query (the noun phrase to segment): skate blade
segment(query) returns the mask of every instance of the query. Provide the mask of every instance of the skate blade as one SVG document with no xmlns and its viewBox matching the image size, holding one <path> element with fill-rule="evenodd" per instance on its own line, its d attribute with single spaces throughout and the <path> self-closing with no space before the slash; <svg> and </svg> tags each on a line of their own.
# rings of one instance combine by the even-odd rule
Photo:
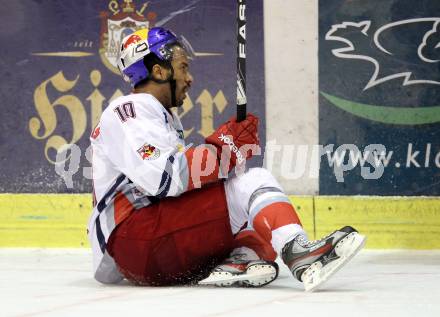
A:
<svg viewBox="0 0 440 317">
<path fill-rule="evenodd" d="M 319 287 L 329 278 L 334 274 L 362 249 L 366 242 L 366 237 L 356 232 L 353 232 L 348 235 L 340 241 L 339 241 L 335 247 L 335 252 L 340 257 L 324 266 L 320 261 L 315 262 L 306 270 L 304 272 L 301 277 L 306 291 L 310 292 L 315 290 Z"/>
<path fill-rule="evenodd" d="M 229 272 L 213 272 L 206 278 L 198 282 L 199 285 L 211 285 L 223 287 L 227 286 L 231 286 L 237 283 L 238 284 L 243 286 L 252 287 L 258 287 L 266 285 L 275 280 L 278 274 L 277 270 L 274 265 L 266 264 L 256 264 L 248 267 L 245 273 L 241 274 L 233 274 Z"/>
</svg>

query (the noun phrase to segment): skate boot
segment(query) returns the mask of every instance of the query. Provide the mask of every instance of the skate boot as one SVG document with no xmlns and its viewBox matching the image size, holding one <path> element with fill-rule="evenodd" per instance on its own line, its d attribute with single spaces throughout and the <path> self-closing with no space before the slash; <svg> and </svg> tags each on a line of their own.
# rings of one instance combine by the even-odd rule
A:
<svg viewBox="0 0 440 317">
<path fill-rule="evenodd" d="M 364 245 L 366 241 L 366 237 L 360 234 L 352 227 L 346 226 L 319 240 L 311 242 L 303 235 L 299 235 L 294 239 L 286 244 L 282 251 L 282 258 L 284 262 L 289 268 L 295 278 L 304 283 L 305 290 L 310 291 L 314 290 L 323 283 L 353 257 Z"/>
<path fill-rule="evenodd" d="M 250 259 L 247 253 L 236 253 L 233 254 L 221 264 L 214 268 L 214 269 L 208 277 L 198 283 L 202 285 L 212 285 L 224 287 L 232 286 L 251 287 L 261 287 L 270 283 L 277 278 L 279 269 L 277 263 L 254 258 Z"/>
</svg>

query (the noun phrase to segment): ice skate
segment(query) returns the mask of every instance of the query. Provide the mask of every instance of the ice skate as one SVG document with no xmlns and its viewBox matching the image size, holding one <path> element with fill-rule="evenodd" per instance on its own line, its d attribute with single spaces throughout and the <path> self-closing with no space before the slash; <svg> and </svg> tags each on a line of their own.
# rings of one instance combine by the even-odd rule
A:
<svg viewBox="0 0 440 317">
<path fill-rule="evenodd" d="M 294 239 L 285 245 L 282 251 L 282 258 L 284 262 L 289 268 L 295 278 L 304 283 L 305 291 L 312 291 L 323 284 L 327 279 L 335 273 L 358 252 L 359 252 L 366 242 L 366 237 L 360 234 L 352 227 L 346 226 L 319 240 L 311 242 L 306 239 L 304 235 L 299 235 Z"/>
<path fill-rule="evenodd" d="M 198 283 L 202 285 L 212 285 L 224 287 L 232 286 L 251 287 L 260 287 L 269 284 L 277 278 L 278 274 L 278 265 L 274 262 L 257 259 L 249 259 L 248 254 L 233 254 L 233 255 L 215 268 L 207 278 L 206 278 Z"/>
</svg>

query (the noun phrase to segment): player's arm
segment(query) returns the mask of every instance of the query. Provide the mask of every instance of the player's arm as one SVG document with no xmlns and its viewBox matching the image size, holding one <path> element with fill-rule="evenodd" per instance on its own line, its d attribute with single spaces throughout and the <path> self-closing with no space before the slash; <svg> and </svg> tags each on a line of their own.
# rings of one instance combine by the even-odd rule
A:
<svg viewBox="0 0 440 317">
<path fill-rule="evenodd" d="M 160 117 L 155 117 L 153 112 L 149 112 L 147 105 L 138 105 L 136 111 L 137 115 L 122 122 L 115 114 L 108 112 L 101 124 L 101 130 L 102 136 L 105 140 L 107 156 L 117 169 L 145 191 L 148 195 L 160 197 L 171 196 L 177 196 L 186 191 L 201 187 L 208 183 L 217 181 L 220 176 L 219 171 L 219 164 L 222 164 L 223 171 L 228 171 L 232 169 L 240 158 L 247 158 L 251 155 L 246 152 L 241 155 L 231 150 L 231 141 L 238 149 L 247 144 L 258 144 L 258 140 L 256 128 L 258 120 L 251 115 L 243 122 L 237 123 L 233 120 L 226 122 L 206 140 L 206 144 L 179 150 L 169 137 L 170 133 Z"/>
<path fill-rule="evenodd" d="M 170 136 L 172 132 L 163 123 L 163 116 L 158 116 L 152 111 L 148 110 L 147 105 L 136 104 L 136 115 L 122 122 L 116 113 L 107 112 L 100 122 L 101 135 L 106 155 L 115 168 L 144 190 L 148 195 L 158 197 L 177 196 L 186 191 L 202 186 L 207 183 L 218 180 L 218 163 L 214 147 L 206 145 L 184 149 L 178 148 Z"/>
</svg>

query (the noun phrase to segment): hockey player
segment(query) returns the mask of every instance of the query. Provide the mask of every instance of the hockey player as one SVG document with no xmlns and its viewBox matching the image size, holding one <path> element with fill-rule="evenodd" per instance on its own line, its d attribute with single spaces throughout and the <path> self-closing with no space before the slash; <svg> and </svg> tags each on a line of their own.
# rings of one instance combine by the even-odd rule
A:
<svg viewBox="0 0 440 317">
<path fill-rule="evenodd" d="M 260 286 L 273 281 L 279 272 L 274 258 L 279 255 L 297 280 L 304 282 L 306 289 L 313 289 L 328 278 L 363 246 L 364 238 L 351 227 L 345 227 L 316 242 L 308 241 L 295 210 L 279 184 L 266 169 L 254 168 L 225 180 L 225 176 L 252 156 L 252 146 L 258 145 L 258 119 L 250 113 L 242 123 L 232 119 L 221 126 L 200 146 L 186 146 L 183 137 L 183 128 L 177 115 L 170 108 L 181 106 L 193 81 L 189 68 L 192 50 L 184 38 L 179 38 L 170 31 L 162 28 L 140 29 L 122 40 L 118 66 L 124 78 L 132 84 L 134 93 L 114 99 L 105 110 L 91 136 L 93 159 L 94 208 L 88 228 L 93 253 L 95 278 L 102 283 L 116 283 L 125 278 L 139 285 L 173 285 L 203 280 L 202 284 Z"/>
</svg>

